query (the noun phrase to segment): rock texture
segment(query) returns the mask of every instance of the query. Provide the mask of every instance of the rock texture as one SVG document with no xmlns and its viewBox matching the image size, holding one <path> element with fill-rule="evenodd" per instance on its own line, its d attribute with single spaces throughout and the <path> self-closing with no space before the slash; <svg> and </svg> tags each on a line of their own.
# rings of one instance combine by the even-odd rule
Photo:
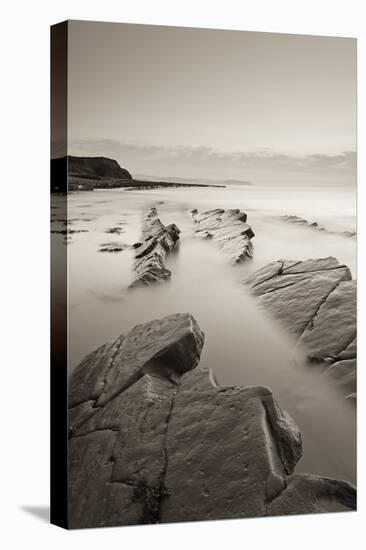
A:
<svg viewBox="0 0 366 550">
<path fill-rule="evenodd" d="M 174 249 L 179 239 L 180 230 L 174 223 L 164 227 L 158 216 L 157 210 L 153 207 L 148 211 L 143 220 L 142 241 L 134 245 L 135 251 L 135 257 L 134 270 L 136 275 L 130 287 L 134 287 L 142 285 L 147 285 L 169 279 L 172 273 L 165 267 L 165 256 Z"/>
<path fill-rule="evenodd" d="M 358 234 L 354 231 L 348 231 L 338 232 L 330 231 L 316 222 L 311 222 L 305 219 L 295 215 L 281 215 L 281 220 L 299 225 L 305 226 L 313 229 L 319 231 L 325 231 L 328 233 L 334 233 L 342 235 L 349 237 L 356 238 Z"/>
<path fill-rule="evenodd" d="M 242 212 L 238 209 L 230 209 L 226 210 L 220 209 L 213 209 L 199 214 L 195 208 L 191 214 L 198 227 L 195 231 L 195 236 L 199 238 L 208 239 L 213 239 L 222 252 L 228 256 L 231 263 L 235 264 L 243 262 L 253 256 L 253 246 L 251 240 L 254 236 L 252 228 L 246 223 L 247 219 L 246 213 Z"/>
<path fill-rule="evenodd" d="M 245 283 L 263 306 L 280 321 L 283 327 L 297 338 L 300 345 L 306 349 L 309 360 L 324 364 L 348 397 L 354 398 L 356 394 L 356 281 L 352 279 L 348 266 L 340 265 L 336 258 L 328 257 L 295 262 L 287 260 L 280 260 L 268 264 L 248 278 Z"/>
<path fill-rule="evenodd" d="M 70 377 L 69 419 L 70 429 L 69 452 L 69 526 L 73 528 L 244 517 L 324 511 L 319 499 L 339 502 L 355 509 L 356 491 L 349 483 L 305 474 L 293 476 L 293 470 L 302 453 L 300 433 L 289 415 L 280 409 L 269 390 L 263 387 L 218 387 L 210 371 L 197 366 L 205 338 L 193 317 L 188 313 L 173 315 L 135 327 L 132 331 L 103 346 L 85 358 Z"/>
</svg>

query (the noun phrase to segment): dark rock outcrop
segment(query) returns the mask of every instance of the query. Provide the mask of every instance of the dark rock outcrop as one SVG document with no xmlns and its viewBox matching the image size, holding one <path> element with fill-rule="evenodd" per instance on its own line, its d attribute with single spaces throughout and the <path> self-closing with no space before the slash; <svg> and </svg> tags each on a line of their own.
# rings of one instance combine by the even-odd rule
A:
<svg viewBox="0 0 366 550">
<path fill-rule="evenodd" d="M 103 252 L 116 253 L 123 251 L 128 248 L 129 248 L 129 246 L 121 242 L 110 242 L 108 243 L 104 243 L 100 244 L 99 252 Z"/>
<path fill-rule="evenodd" d="M 287 260 L 281 260 L 270 263 L 254 273 L 245 282 L 252 294 L 258 298 L 260 304 L 279 320 L 284 328 L 298 339 L 298 343 L 305 348 L 310 361 L 324 364 L 348 397 L 354 398 L 356 394 L 356 281 L 352 279 L 350 271 L 347 266 L 339 264 L 336 258 L 328 257 L 295 262 Z"/>
<path fill-rule="evenodd" d="M 124 229 L 122 227 L 119 226 L 115 227 L 109 228 L 105 230 L 105 233 L 111 234 L 115 234 L 119 235 L 124 232 Z"/>
<path fill-rule="evenodd" d="M 174 223 L 164 227 L 158 216 L 157 210 L 153 207 L 148 211 L 143 220 L 142 241 L 134 245 L 135 251 L 135 255 L 134 270 L 136 275 L 130 287 L 134 287 L 142 285 L 147 285 L 169 279 L 172 273 L 165 266 L 165 258 L 167 254 L 173 250 L 179 239 L 180 230 Z"/>
<path fill-rule="evenodd" d="M 253 246 L 251 240 L 254 236 L 252 228 L 246 223 L 247 219 L 246 213 L 242 212 L 238 209 L 213 209 L 199 214 L 195 208 L 191 214 L 198 227 L 195 231 L 195 236 L 199 238 L 208 239 L 213 239 L 222 252 L 228 256 L 231 263 L 235 264 L 240 263 L 253 256 Z"/>
<path fill-rule="evenodd" d="M 51 160 L 51 192 L 63 192 L 77 190 L 91 190 L 95 188 L 103 188 L 126 187 L 132 184 L 132 176 L 128 171 L 120 166 L 116 160 L 104 157 L 88 157 L 68 156 Z"/>
<path fill-rule="evenodd" d="M 121 168 L 121 167 L 116 160 L 104 157 L 86 157 L 68 156 L 68 172 L 69 176 L 90 179 L 106 178 L 117 179 L 130 182 L 132 178 L 131 174 L 125 169 Z"/>
<path fill-rule="evenodd" d="M 246 517 L 324 511 L 319 499 L 339 502 L 354 509 L 356 494 L 354 487 L 345 482 L 305 474 L 293 475 L 293 470 L 302 453 L 300 433 L 291 418 L 279 408 L 269 389 L 262 387 L 218 387 L 210 370 L 198 367 L 204 336 L 193 317 L 188 313 L 173 315 L 138 326 L 87 356 L 72 374 L 69 386 L 69 523 L 71 528 Z"/>
</svg>

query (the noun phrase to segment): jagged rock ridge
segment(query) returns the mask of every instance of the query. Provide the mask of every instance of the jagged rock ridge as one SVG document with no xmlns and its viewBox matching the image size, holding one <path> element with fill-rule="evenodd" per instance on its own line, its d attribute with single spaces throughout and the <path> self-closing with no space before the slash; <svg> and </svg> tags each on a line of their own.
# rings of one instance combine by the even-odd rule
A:
<svg viewBox="0 0 366 550">
<path fill-rule="evenodd" d="M 197 209 L 191 210 L 191 214 L 198 227 L 195 231 L 195 236 L 204 239 L 213 239 L 216 244 L 221 250 L 225 254 L 229 257 L 231 263 L 235 264 L 243 262 L 253 256 L 253 246 L 251 240 L 254 236 L 252 228 L 246 223 L 247 219 L 247 214 L 237 209 L 227 209 L 227 210 L 216 208 L 218 209 L 209 210 L 199 214 Z"/>
<path fill-rule="evenodd" d="M 245 285 L 249 287 L 252 294 L 258 298 L 260 304 L 279 320 L 284 328 L 298 339 L 298 343 L 306 349 L 309 360 L 324 364 L 332 376 L 342 388 L 347 397 L 356 398 L 356 285 L 347 266 L 340 264 L 334 256 L 303 261 L 279 260 L 266 265 L 246 279 Z"/>
<path fill-rule="evenodd" d="M 158 216 L 156 208 L 152 206 L 144 217 L 142 231 L 142 242 L 134 244 L 135 252 L 135 260 L 133 268 L 135 272 L 135 277 L 130 287 L 134 287 L 142 285 L 147 285 L 169 279 L 172 276 L 170 270 L 165 267 L 165 256 L 174 249 L 179 239 L 180 230 L 174 223 L 164 227 Z"/>
<path fill-rule="evenodd" d="M 69 526 L 73 528 L 246 517 L 324 511 L 319 499 L 335 501 L 355 509 L 356 491 L 349 483 L 306 474 L 294 475 L 293 470 L 302 453 L 301 436 L 294 422 L 277 404 L 269 389 L 262 387 L 218 387 L 211 371 L 197 366 L 205 337 L 193 317 L 186 313 L 173 315 L 138 326 L 87 356 L 76 369 L 70 378 L 69 413 L 70 435 L 69 448 Z"/>
<path fill-rule="evenodd" d="M 354 231 L 346 231 L 338 232 L 330 231 L 316 222 L 311 222 L 305 219 L 295 215 L 282 215 L 281 220 L 299 225 L 302 225 L 314 229 L 318 231 L 325 231 L 331 234 L 335 233 L 339 235 L 355 238 L 357 237 L 357 233 Z"/>
</svg>

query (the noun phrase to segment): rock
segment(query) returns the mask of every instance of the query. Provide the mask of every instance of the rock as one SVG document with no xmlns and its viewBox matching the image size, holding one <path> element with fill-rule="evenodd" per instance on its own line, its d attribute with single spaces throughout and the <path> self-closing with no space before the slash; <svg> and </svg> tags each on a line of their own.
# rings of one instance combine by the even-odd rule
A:
<svg viewBox="0 0 366 550">
<path fill-rule="evenodd" d="M 212 238 L 217 245 L 229 258 L 231 263 L 235 264 L 240 263 L 253 256 L 253 246 L 250 240 L 255 236 L 252 228 L 246 223 L 247 219 L 246 213 L 242 212 L 238 209 L 227 209 L 229 210 L 217 209 L 210 210 L 199 214 L 196 208 L 190 211 L 194 221 L 199 225 L 195 232 L 195 236 L 199 238 Z"/>
<path fill-rule="evenodd" d="M 70 437 L 69 444 L 69 527 L 74 528 L 258 516 L 323 511 L 319 498 L 340 502 L 351 508 L 355 508 L 355 489 L 347 483 L 304 474 L 295 476 L 293 470 L 302 453 L 301 438 L 298 428 L 288 414 L 281 410 L 269 389 L 263 387 L 217 386 L 211 371 L 198 366 L 204 336 L 193 317 L 187 313 L 173 315 L 138 326 L 87 356 L 71 375 L 69 406 Z"/>
<path fill-rule="evenodd" d="M 84 233 L 88 232 L 88 230 L 78 229 L 66 229 L 62 230 L 51 230 L 51 233 L 66 235 L 71 235 L 77 233 Z"/>
<path fill-rule="evenodd" d="M 126 336 L 122 335 L 115 342 L 105 344 L 84 359 L 73 373 L 69 393 L 69 405 L 74 407 L 90 399 L 94 400 L 97 406 L 109 400 L 111 396 L 122 391 L 132 383 L 143 376 L 143 369 L 155 370 L 164 369 L 164 377 L 179 375 L 191 368 L 193 363 L 197 364 L 203 344 L 203 335 L 193 317 L 188 314 L 166 316 L 162 319 L 135 326 Z M 169 370 L 172 355 L 174 359 L 173 370 Z"/>
<path fill-rule="evenodd" d="M 355 399 L 357 392 L 357 362 L 356 357 L 352 359 L 339 360 L 335 360 L 328 368 L 327 372 L 338 384 L 346 394 L 347 398 Z"/>
<path fill-rule="evenodd" d="M 339 235 L 350 237 L 356 237 L 357 233 L 354 231 L 347 231 L 337 232 L 328 230 L 316 222 L 310 222 L 305 219 L 295 215 L 283 215 L 279 218 L 284 221 L 304 226 L 315 229 L 322 232 L 327 231 L 327 233 L 333 234 L 335 233 Z"/>
<path fill-rule="evenodd" d="M 310 222 L 307 220 L 298 216 L 294 215 L 282 215 L 284 216 L 280 216 L 281 220 L 288 222 L 306 226 L 310 228 L 313 228 L 324 232 L 325 228 L 321 226 L 316 222 Z"/>
<path fill-rule="evenodd" d="M 305 513 L 324 512 L 320 501 L 327 499 L 335 501 L 344 506 L 351 509 L 356 509 L 356 492 L 352 486 L 346 482 L 318 476 L 306 474 L 288 476 L 286 480 L 286 487 L 279 497 L 269 504 L 267 511 L 268 515 L 288 515 L 299 514 L 298 510 L 302 509 Z"/>
<path fill-rule="evenodd" d="M 248 278 L 245 283 L 262 306 L 281 322 L 282 326 L 298 340 L 298 344 L 305 349 L 309 360 L 324 364 L 337 379 L 337 383 L 342 386 L 347 395 L 355 392 L 356 326 L 356 281 L 352 280 L 350 270 L 332 257 L 295 262 L 282 260 L 266 265 Z M 341 369 L 330 369 L 330 365 L 344 359 L 354 361 L 349 363 L 341 363 Z M 347 365 L 350 369 L 347 375 Z"/>
<path fill-rule="evenodd" d="M 100 244 L 99 252 L 104 252 L 115 253 L 123 251 L 129 247 L 125 244 L 120 242 L 109 242 L 111 243 L 106 243 Z"/>
<path fill-rule="evenodd" d="M 299 342 L 305 346 L 310 357 L 319 360 L 329 357 L 336 356 L 348 347 L 350 340 L 355 340 L 356 330 L 356 303 L 357 295 L 356 280 L 342 281 L 328 296 L 325 302 L 320 305 L 317 314 L 301 335 Z"/>
<path fill-rule="evenodd" d="M 182 520 L 188 521 L 261 516 L 266 515 L 267 500 L 274 497 L 284 489 L 286 475 L 292 471 L 301 454 L 301 441 L 299 433 L 292 420 L 290 429 L 287 425 L 288 416 L 283 415 L 268 389 L 259 387 L 252 388 L 234 387 L 221 388 L 215 385 L 209 371 L 199 368 L 183 376 L 175 398 L 166 439 L 167 466 L 165 474 L 165 487 L 168 494 L 162 501 L 162 520 L 170 522 Z"/>
<path fill-rule="evenodd" d="M 142 232 L 142 241 L 132 246 L 135 248 L 135 255 L 134 270 L 136 275 L 129 288 L 131 288 L 142 285 L 149 285 L 155 282 L 159 282 L 171 278 L 171 273 L 165 266 L 165 256 L 174 249 L 179 239 L 180 230 L 174 223 L 164 227 L 159 218 L 156 208 L 151 208 L 144 217 Z"/>
<path fill-rule="evenodd" d="M 120 235 L 123 231 L 124 230 L 120 227 L 113 227 L 105 230 L 105 233 L 111 234 L 115 234 Z"/>
</svg>

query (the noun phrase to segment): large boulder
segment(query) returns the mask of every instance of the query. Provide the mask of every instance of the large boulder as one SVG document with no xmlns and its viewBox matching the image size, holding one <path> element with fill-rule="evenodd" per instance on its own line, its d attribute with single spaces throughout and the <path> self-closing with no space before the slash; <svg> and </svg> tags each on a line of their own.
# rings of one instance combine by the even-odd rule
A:
<svg viewBox="0 0 366 550">
<path fill-rule="evenodd" d="M 298 428 L 288 414 L 281 410 L 269 389 L 262 387 L 218 387 L 211 371 L 198 366 L 204 336 L 193 317 L 188 313 L 173 315 L 135 327 L 131 332 L 100 348 L 85 358 L 70 377 L 69 504 L 69 524 L 72 528 L 260 516 L 282 513 L 304 513 L 324 510 L 318 499 L 340 502 L 351 508 L 355 508 L 355 489 L 347 483 L 307 475 L 293 476 L 293 470 L 302 453 L 301 438 Z"/>
<path fill-rule="evenodd" d="M 352 280 L 350 271 L 347 266 L 340 265 L 336 258 L 328 257 L 295 262 L 287 260 L 281 260 L 268 264 L 246 279 L 245 284 L 263 307 L 279 320 L 282 326 L 298 340 L 298 345 L 304 348 L 310 361 L 324 364 L 343 389 L 347 397 L 355 397 L 356 389 L 356 281 Z"/>
<path fill-rule="evenodd" d="M 166 280 L 171 277 L 171 272 L 165 266 L 165 256 L 174 249 L 179 239 L 180 230 L 174 223 L 164 227 L 158 216 L 157 209 L 154 207 L 149 209 L 143 219 L 142 236 L 142 241 L 134 245 L 135 251 L 135 260 L 134 265 L 135 277 L 129 288 L 144 285 L 148 285 Z"/>
<path fill-rule="evenodd" d="M 247 214 L 237 209 L 213 209 L 199 214 L 195 208 L 190 212 L 195 222 L 198 226 L 194 233 L 196 237 L 204 239 L 213 239 L 214 241 L 224 254 L 229 257 L 231 263 L 235 264 L 243 262 L 253 256 L 253 246 L 251 240 L 254 236 L 252 228 L 246 223 L 247 219 Z"/>
</svg>

